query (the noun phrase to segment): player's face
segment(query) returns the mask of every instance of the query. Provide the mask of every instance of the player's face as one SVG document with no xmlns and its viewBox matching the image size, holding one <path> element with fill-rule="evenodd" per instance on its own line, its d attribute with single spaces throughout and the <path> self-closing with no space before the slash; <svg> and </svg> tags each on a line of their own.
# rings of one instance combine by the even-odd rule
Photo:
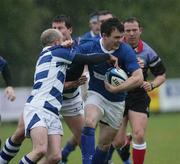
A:
<svg viewBox="0 0 180 164">
<path fill-rule="evenodd" d="M 71 40 L 71 36 L 72 30 L 71 28 L 68 29 L 65 24 L 65 22 L 53 22 L 52 24 L 52 28 L 59 30 L 62 34 L 63 36 L 63 41 L 70 40 Z"/>
<path fill-rule="evenodd" d="M 139 41 L 142 30 L 139 26 L 138 22 L 134 21 L 135 22 L 126 22 L 124 23 L 125 39 L 128 43 L 134 47 L 138 45 L 138 41 Z"/>
<path fill-rule="evenodd" d="M 112 32 L 110 36 L 108 36 L 104 35 L 103 37 L 103 41 L 106 49 L 109 50 L 115 50 L 119 48 L 121 40 L 123 40 L 124 35 L 125 34 L 120 32 L 116 29 L 113 31 Z"/>
<path fill-rule="evenodd" d="M 91 31 L 92 30 L 94 34 L 98 35 L 100 32 L 100 26 L 99 21 L 93 21 L 89 23 L 90 27 Z"/>
</svg>

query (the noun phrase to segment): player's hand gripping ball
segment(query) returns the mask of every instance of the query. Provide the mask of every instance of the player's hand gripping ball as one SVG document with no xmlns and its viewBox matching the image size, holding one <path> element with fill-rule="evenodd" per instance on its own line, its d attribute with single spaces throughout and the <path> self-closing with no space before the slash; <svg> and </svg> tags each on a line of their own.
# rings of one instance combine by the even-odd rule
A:
<svg viewBox="0 0 180 164">
<path fill-rule="evenodd" d="M 111 68 L 109 68 L 106 73 L 105 75 L 106 79 L 111 85 L 116 86 L 117 86 L 124 82 L 128 77 L 125 71 L 119 68 L 118 69 L 113 67 Z"/>
</svg>

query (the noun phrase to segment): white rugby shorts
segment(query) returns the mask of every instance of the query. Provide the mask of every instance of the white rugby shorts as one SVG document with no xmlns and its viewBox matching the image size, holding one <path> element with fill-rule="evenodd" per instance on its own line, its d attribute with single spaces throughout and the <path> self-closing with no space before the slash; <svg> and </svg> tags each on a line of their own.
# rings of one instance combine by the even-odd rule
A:
<svg viewBox="0 0 180 164">
<path fill-rule="evenodd" d="M 24 109 L 23 115 L 25 126 L 25 135 L 26 137 L 30 137 L 30 130 L 37 127 L 43 127 L 47 128 L 48 132 L 48 135 L 56 134 L 63 135 L 63 128 L 60 120 L 59 117 L 54 115 L 49 112 L 47 112 L 43 109 L 38 109 L 32 106 L 28 105 L 26 105 Z"/>
<path fill-rule="evenodd" d="M 100 120 L 106 123 L 110 126 L 115 129 L 119 129 L 121 123 L 123 119 L 123 115 L 125 107 L 125 101 L 117 102 L 112 102 L 103 97 L 102 95 L 94 91 L 88 91 L 88 95 L 87 99 L 85 103 L 85 106 L 89 104 L 89 105 L 92 104 L 98 107 L 98 109 L 102 112 L 103 116 L 104 117 Z"/>
<path fill-rule="evenodd" d="M 60 114 L 63 116 L 71 116 L 84 115 L 84 104 L 80 95 L 79 95 L 76 97 L 71 99 L 65 100 L 63 100 L 62 104 L 62 108 L 60 110 Z"/>
</svg>

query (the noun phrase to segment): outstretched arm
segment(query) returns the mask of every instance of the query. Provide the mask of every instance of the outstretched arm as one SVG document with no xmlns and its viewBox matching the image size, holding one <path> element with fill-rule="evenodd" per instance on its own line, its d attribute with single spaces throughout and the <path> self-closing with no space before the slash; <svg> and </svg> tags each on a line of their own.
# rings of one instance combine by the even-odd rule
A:
<svg viewBox="0 0 180 164">
<path fill-rule="evenodd" d="M 118 60 L 115 56 L 108 54 L 102 53 L 104 54 L 93 53 L 95 54 L 84 55 L 86 54 L 76 54 L 73 62 L 76 63 L 85 65 L 85 64 L 89 65 L 92 64 L 96 64 L 107 61 L 114 65 L 116 68 L 118 65 Z"/>
</svg>

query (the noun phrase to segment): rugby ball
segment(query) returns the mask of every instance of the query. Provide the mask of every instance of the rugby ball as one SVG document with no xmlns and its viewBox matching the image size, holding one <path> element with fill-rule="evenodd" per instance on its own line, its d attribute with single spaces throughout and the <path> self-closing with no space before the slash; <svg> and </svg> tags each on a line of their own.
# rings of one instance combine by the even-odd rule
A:
<svg viewBox="0 0 180 164">
<path fill-rule="evenodd" d="M 113 68 L 109 68 L 106 73 L 105 75 L 106 79 L 111 85 L 116 86 L 117 86 L 124 82 L 128 77 L 125 71 L 119 68 L 119 69 L 112 67 Z"/>
</svg>

